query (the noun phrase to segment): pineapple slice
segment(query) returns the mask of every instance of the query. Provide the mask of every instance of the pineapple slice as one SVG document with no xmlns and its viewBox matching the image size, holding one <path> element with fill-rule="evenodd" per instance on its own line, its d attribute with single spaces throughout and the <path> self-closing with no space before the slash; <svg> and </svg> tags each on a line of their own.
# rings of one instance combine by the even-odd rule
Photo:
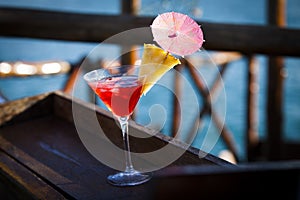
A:
<svg viewBox="0 0 300 200">
<path fill-rule="evenodd" d="M 140 65 L 139 77 L 144 80 L 142 81 L 144 82 L 142 92 L 145 95 L 160 78 L 167 72 L 176 65 L 180 64 L 180 60 L 176 58 L 167 52 L 160 48 L 152 44 L 144 44 L 144 51 L 142 56 L 141 67 Z"/>
</svg>

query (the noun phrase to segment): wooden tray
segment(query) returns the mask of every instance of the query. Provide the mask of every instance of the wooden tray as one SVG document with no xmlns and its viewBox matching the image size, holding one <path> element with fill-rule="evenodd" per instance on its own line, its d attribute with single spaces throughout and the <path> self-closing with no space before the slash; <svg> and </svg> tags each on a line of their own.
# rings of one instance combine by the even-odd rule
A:
<svg viewBox="0 0 300 200">
<path fill-rule="evenodd" d="M 74 99 L 59 92 L 55 92 L 6 103 L 0 106 L 1 111 L 0 122 L 0 141 L 1 145 L 0 152 L 0 163 L 1 165 L 0 182 L 5 183 L 1 185 L 0 190 L 5 195 L 9 194 L 7 197 L 17 198 L 25 196 L 29 198 L 33 197 L 45 199 L 144 199 L 151 196 L 149 187 L 152 188 L 151 182 L 138 186 L 125 188 L 113 187 L 106 182 L 106 177 L 116 171 L 104 165 L 93 157 L 86 149 L 79 138 L 76 128 L 73 121 L 72 108 L 72 102 L 81 109 L 82 113 L 95 112 L 93 104 L 86 103 Z M 189 148 L 172 166 L 189 165 L 208 165 L 231 166 L 231 164 L 209 154 L 201 159 L 197 156 L 201 153 L 198 149 L 193 148 Z M 147 151 L 159 148 L 169 143 L 170 138 L 161 134 L 156 134 L 155 136 L 145 139 L 130 138 L 131 145 L 133 150 L 140 149 Z M 108 112 L 96 107 L 97 118 L 104 124 L 101 128 L 110 129 L 110 133 L 109 137 L 112 142 L 122 147 L 122 140 L 121 133 L 112 116 Z M 149 130 L 137 125 L 131 121 L 130 128 L 140 134 L 149 134 Z M 83 114 L 83 121 L 88 131 L 89 123 L 88 117 Z M 180 143 L 174 144 L 174 148 L 184 148 Z"/>
</svg>

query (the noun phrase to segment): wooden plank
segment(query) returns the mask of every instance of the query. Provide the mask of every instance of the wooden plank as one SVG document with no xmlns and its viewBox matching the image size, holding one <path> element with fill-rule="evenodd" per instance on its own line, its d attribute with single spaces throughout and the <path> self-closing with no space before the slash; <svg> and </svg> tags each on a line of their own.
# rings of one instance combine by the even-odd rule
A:
<svg viewBox="0 0 300 200">
<path fill-rule="evenodd" d="M 113 15 L 97 15 L 68 13 L 11 8 L 0 8 L 0 36 L 7 36 L 25 37 L 36 38 L 75 41 L 96 42 L 100 42 L 114 35 L 130 29 L 142 27 L 148 27 L 152 23 L 153 17 L 142 17 L 126 15 L 119 16 Z M 300 56 L 300 30 L 296 29 L 284 28 L 272 26 L 248 25 L 210 23 L 198 21 L 202 26 L 206 42 L 204 44 L 204 49 L 212 50 L 237 51 L 248 54 L 261 54 L 290 56 Z M 131 35 L 124 39 L 115 42 L 126 45 L 130 45 L 148 43 L 153 43 L 153 39 L 149 28 L 139 35 Z"/>
<path fill-rule="evenodd" d="M 0 125 L 2 125 L 6 123 L 7 122 L 12 121 L 13 118 L 15 122 L 16 121 L 18 120 L 22 121 L 36 117 L 46 114 L 47 114 L 52 111 L 51 105 L 49 108 L 49 105 L 44 105 L 44 109 L 34 109 L 34 107 L 38 101 L 40 105 L 46 97 L 47 98 L 50 93 L 46 93 L 44 94 L 32 97 L 28 97 L 21 99 L 13 101 L 9 101 L 3 104 L 0 104 L 0 108 L 1 112 L 0 113 Z M 30 107 L 31 108 L 31 112 L 23 117 L 23 113 L 27 111 Z M 47 102 L 43 102 L 45 103 L 50 102 L 48 98 Z"/>
<path fill-rule="evenodd" d="M 300 50 L 300 33 L 298 29 L 282 28 L 281 27 L 252 25 L 225 24 L 209 23 L 205 23 L 203 22 L 201 27 L 204 31 L 205 40 L 204 47 L 205 49 L 210 50 L 238 51 L 244 54 L 262 54 L 271 55 L 294 56 L 299 56 L 300 53 L 296 52 Z M 291 44 L 295 42 L 298 44 Z"/>
<path fill-rule="evenodd" d="M 30 170 L 25 168 L 23 165 L 14 160 L 3 152 L 0 150 L 0 184 L 4 187 L 5 191 L 2 191 L 1 197 L 6 199 L 8 197 L 12 199 L 67 199 L 61 193 L 53 188 L 47 183 L 45 182 Z"/>
<path fill-rule="evenodd" d="M 0 24 L 1 26 L 0 35 L 5 36 L 16 36 L 36 38 L 51 39 L 75 41 L 100 42 L 110 37 L 123 31 L 139 27 L 148 27 L 151 23 L 152 18 L 142 18 L 129 15 L 118 16 L 116 15 L 101 15 L 81 14 L 46 11 L 26 9 L 8 8 L 0 8 Z M 142 44 L 143 40 L 135 35 L 131 35 L 129 38 L 117 41 L 120 44 L 128 45 L 137 44 Z M 151 35 L 148 33 L 142 38 L 145 41 L 152 41 Z"/>
</svg>

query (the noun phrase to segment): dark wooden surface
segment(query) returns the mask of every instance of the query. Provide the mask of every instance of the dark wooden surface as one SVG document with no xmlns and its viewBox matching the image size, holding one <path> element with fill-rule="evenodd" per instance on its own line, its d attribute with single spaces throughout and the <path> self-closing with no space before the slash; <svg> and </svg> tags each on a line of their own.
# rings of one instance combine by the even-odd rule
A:
<svg viewBox="0 0 300 200">
<path fill-rule="evenodd" d="M 11 113 L 11 118 L 0 125 L 0 196 L 6 199 L 154 199 L 177 198 L 228 199 L 280 197 L 296 200 L 299 195 L 299 177 L 300 162 L 295 162 L 249 165 L 233 165 L 209 154 L 201 160 L 198 156 L 199 150 L 191 148 L 180 158 L 171 165 L 155 172 L 152 181 L 139 186 L 122 188 L 109 185 L 106 181 L 107 176 L 116 171 L 104 165 L 97 160 L 85 149 L 80 140 L 73 122 L 71 98 L 61 93 L 57 92 L 20 100 L 1 105 L 2 110 L 6 106 L 14 107 L 15 112 L 9 112 L 5 117 Z M 110 140 L 121 146 L 121 134 L 117 129 L 114 121 L 109 113 L 96 108 L 98 119 L 105 122 L 104 129 L 115 127 L 110 133 Z M 168 142 L 168 137 L 157 135 L 143 143 L 133 139 L 131 144 L 138 150 L 141 146 L 147 151 L 161 147 Z M 80 112 L 84 113 L 92 109 L 93 105 L 74 100 L 81 108 Z M 147 134 L 147 130 L 131 122 L 131 130 Z M 83 122 L 89 127 L 88 119 L 83 117 Z M 24 110 L 24 104 L 31 105 Z M 176 148 L 180 148 L 179 142 Z"/>
<path fill-rule="evenodd" d="M 12 158 L 6 152 L 0 151 L 0 195 L 1 199 L 13 199 L 11 200 L 20 199 L 34 199 L 32 198 L 41 199 L 65 199 L 65 197 L 46 182 L 41 179 L 39 179 L 37 175 L 31 171 L 26 168 L 23 164 Z"/>
<path fill-rule="evenodd" d="M 112 36 L 131 29 L 143 27 L 149 27 L 155 17 L 140 17 L 129 15 L 124 15 L 120 16 L 114 15 L 98 15 L 71 13 L 11 8 L 0 8 L 0 36 L 9 36 L 37 38 L 74 41 L 97 42 L 103 41 Z M 291 56 L 300 56 L 300 29 L 283 28 L 274 26 L 245 25 L 233 24 L 225 24 L 202 22 L 197 22 L 202 25 L 205 40 L 204 49 L 211 50 L 238 51 L 247 54 L 261 54 Z M 149 28 L 139 35 L 132 35 L 125 39 L 114 41 L 120 45 L 131 45 L 147 43 L 153 43 L 153 39 Z"/>
<path fill-rule="evenodd" d="M 36 103 L 30 105 L 27 109 L 23 110 L 17 114 L 13 113 L 11 118 L 0 126 L 0 178 L 4 184 L 0 185 L 0 192 L 2 188 L 1 186 L 10 187 L 9 197 L 18 198 L 19 190 L 29 198 L 48 199 L 58 199 L 62 198 L 73 199 L 144 199 L 151 198 L 152 187 L 151 182 L 138 186 L 125 188 L 113 187 L 106 182 L 106 177 L 110 174 L 115 173 L 115 170 L 104 165 L 94 158 L 86 149 L 79 138 L 76 128 L 73 122 L 71 98 L 59 93 L 51 94 L 30 98 L 26 102 L 34 101 L 37 97 Z M 187 152 L 171 165 L 177 166 L 188 165 L 192 164 L 201 166 L 219 165 L 225 167 L 234 167 L 230 164 L 209 154 L 201 160 L 198 156 L 199 150 L 190 148 Z M 122 146 L 122 139 L 120 131 L 109 113 L 97 108 L 97 116 L 100 121 L 104 122 L 103 129 L 110 129 L 110 140 L 116 144 Z M 145 142 L 132 138 L 131 143 L 134 151 L 138 151 L 142 146 L 142 151 L 150 151 L 154 149 L 159 148 L 168 143 L 168 138 L 161 135 L 157 135 L 154 137 L 147 138 Z M 76 103 L 81 109 L 82 115 L 90 110 L 93 106 L 79 101 Z M 146 134 L 146 129 L 131 122 L 131 130 Z M 2 105 L 2 107 L 12 107 L 15 105 L 16 110 L 22 108 L 18 102 L 23 100 L 19 100 Z M 88 120 L 83 117 L 82 119 L 87 128 L 89 127 Z M 118 156 L 110 155 L 123 162 L 123 158 L 118 158 Z M 99 143 L 99 146 L 105 145 L 105 141 Z M 181 148 L 179 143 L 173 148 Z"/>
</svg>

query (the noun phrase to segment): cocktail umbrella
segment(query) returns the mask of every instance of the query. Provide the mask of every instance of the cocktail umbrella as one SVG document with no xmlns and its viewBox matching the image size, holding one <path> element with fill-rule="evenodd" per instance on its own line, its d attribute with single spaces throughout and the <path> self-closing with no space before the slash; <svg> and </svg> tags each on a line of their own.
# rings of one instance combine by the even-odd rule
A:
<svg viewBox="0 0 300 200">
<path fill-rule="evenodd" d="M 166 51 L 180 56 L 184 56 L 189 55 L 195 52 L 201 48 L 203 43 L 203 35 L 202 31 L 200 27 L 193 19 L 186 15 L 180 13 L 172 12 L 168 12 L 157 16 L 154 20 L 151 26 L 152 33 L 155 41 Z"/>
</svg>

